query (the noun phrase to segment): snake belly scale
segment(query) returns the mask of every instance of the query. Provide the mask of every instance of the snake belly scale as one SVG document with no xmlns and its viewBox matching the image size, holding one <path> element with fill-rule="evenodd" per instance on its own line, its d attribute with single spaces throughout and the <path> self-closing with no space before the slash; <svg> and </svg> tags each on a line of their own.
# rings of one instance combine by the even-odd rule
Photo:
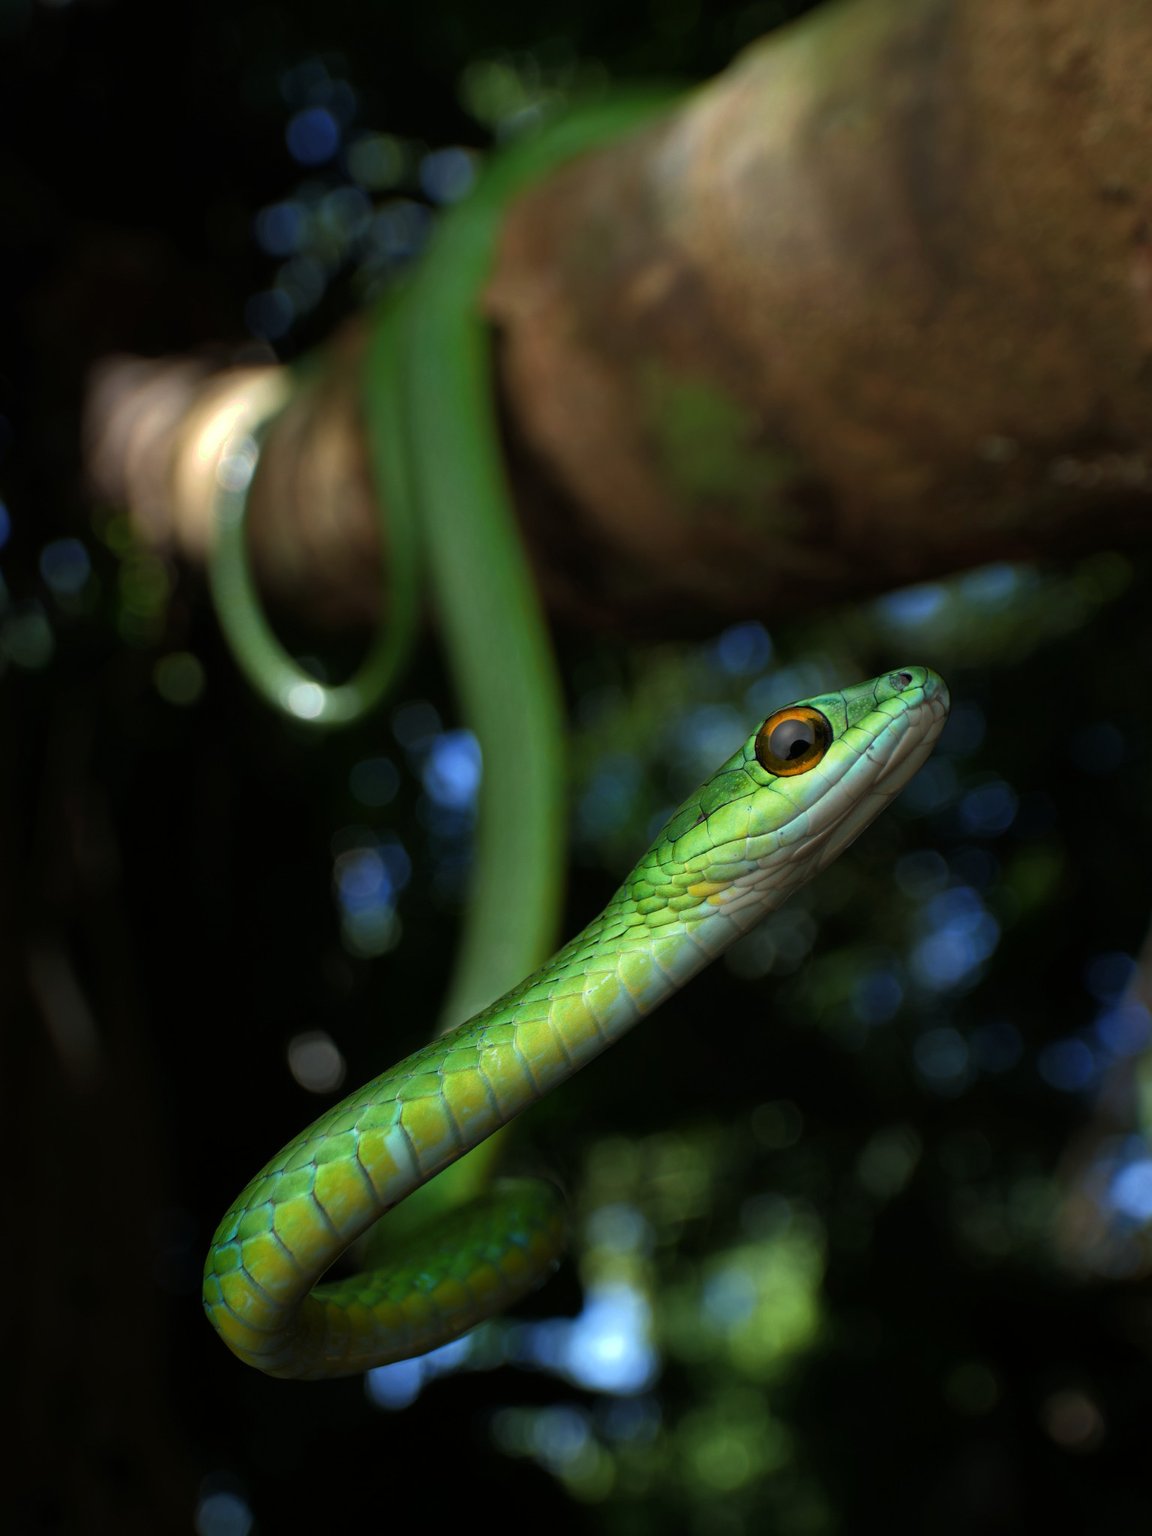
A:
<svg viewBox="0 0 1152 1536">
<path fill-rule="evenodd" d="M 845 690 L 802 701 L 771 715 L 674 815 L 602 912 L 538 971 L 454 1031 L 419 1050 L 337 1104 L 282 1149 L 247 1186 L 219 1224 L 205 1267 L 204 1302 L 209 1318 L 236 1356 L 276 1377 L 312 1378 L 345 1375 L 428 1351 L 522 1297 L 548 1273 L 564 1243 L 563 1202 L 554 1187 L 538 1178 L 500 1181 L 475 1201 L 412 1235 L 391 1265 L 327 1282 L 324 1274 L 372 1224 L 417 1188 L 589 1062 L 828 864 L 861 833 L 928 757 L 946 718 L 949 697 L 942 681 L 926 667 L 907 667 Z"/>
</svg>

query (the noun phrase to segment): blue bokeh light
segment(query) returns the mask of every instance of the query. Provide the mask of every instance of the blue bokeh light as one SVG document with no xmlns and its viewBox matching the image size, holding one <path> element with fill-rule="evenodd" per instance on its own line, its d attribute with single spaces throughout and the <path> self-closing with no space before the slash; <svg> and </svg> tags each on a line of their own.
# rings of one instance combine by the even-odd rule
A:
<svg viewBox="0 0 1152 1536">
<path fill-rule="evenodd" d="M 957 590 L 963 600 L 986 608 L 999 609 L 1008 604 L 1025 582 L 1025 572 L 1019 567 L 1006 563 L 995 563 L 981 567 L 966 574 L 958 580 Z"/>
<path fill-rule="evenodd" d="M 86 548 L 81 541 L 75 538 L 64 538 L 47 543 L 41 551 L 39 563 L 41 574 L 45 582 L 56 596 L 70 597 L 78 595 L 86 585 L 91 575 L 91 561 Z"/>
<path fill-rule="evenodd" d="M 539 1321 L 493 1322 L 419 1358 L 377 1367 L 367 1373 L 365 1386 L 369 1398 L 380 1407 L 397 1411 L 414 1402 L 430 1379 L 464 1368 L 487 1369 L 506 1362 L 549 1373 L 588 1390 L 611 1397 L 630 1398 L 656 1381 L 660 1359 L 651 1341 L 651 1312 L 647 1299 L 637 1287 L 626 1281 L 609 1281 L 590 1286 L 582 1311 L 574 1318 L 551 1318 Z"/>
<path fill-rule="evenodd" d="M 419 1395 L 426 1383 L 438 1376 L 452 1373 L 466 1364 L 472 1351 L 472 1335 L 468 1334 L 416 1358 L 399 1361 L 371 1369 L 365 1376 L 365 1389 L 368 1397 L 376 1406 L 395 1411 L 409 1406 Z"/>
<path fill-rule="evenodd" d="M 394 886 L 384 862 L 377 850 L 363 848 L 351 850 L 339 856 L 336 867 L 336 879 L 340 902 L 348 912 L 356 912 L 391 904 L 394 896 Z"/>
<path fill-rule="evenodd" d="M 428 152 L 420 162 L 419 179 L 422 189 L 433 202 L 441 204 L 458 202 L 471 190 L 476 178 L 476 167 L 473 155 L 466 150 L 455 145 Z"/>
<path fill-rule="evenodd" d="M 605 1249 L 614 1254 L 650 1252 L 653 1238 L 650 1226 L 643 1213 L 630 1203 L 623 1201 L 612 1201 L 601 1206 L 591 1213 L 587 1222 L 587 1238 L 590 1246 Z"/>
<path fill-rule="evenodd" d="M 625 754 L 607 754 L 600 760 L 578 805 L 576 819 L 584 836 L 595 837 L 614 832 L 626 826 L 632 818 L 641 782 L 640 766 L 636 758 Z"/>
<path fill-rule="evenodd" d="M 760 622 L 751 621 L 734 625 L 723 631 L 714 643 L 713 653 L 716 664 L 723 672 L 737 676 L 759 673 L 770 663 L 773 652 L 773 645 L 769 633 Z"/>
<path fill-rule="evenodd" d="M 924 921 L 929 931 L 915 944 L 911 959 L 913 973 L 921 984 L 935 991 L 946 991 L 968 982 L 997 946 L 1000 935 L 1000 925 L 987 909 L 978 892 L 970 886 L 960 884 L 932 898 L 924 910 Z"/>
<path fill-rule="evenodd" d="M 341 931 L 345 948 L 359 958 L 373 958 L 392 948 L 401 934 L 396 900 L 411 876 L 411 862 L 405 848 L 394 834 L 379 835 L 362 825 L 342 828 L 332 839 L 334 889 L 341 912 Z"/>
<path fill-rule="evenodd" d="M 1120 951 L 1106 951 L 1095 956 L 1086 964 L 1084 974 L 1085 983 L 1090 993 L 1101 1003 L 1114 1003 L 1124 995 L 1131 983 L 1136 970 L 1136 961 L 1129 955 Z"/>
<path fill-rule="evenodd" d="M 704 1284 L 701 1300 L 701 1310 L 705 1319 L 718 1330 L 729 1331 L 748 1321 L 756 1313 L 759 1297 L 756 1281 L 744 1265 L 729 1264 L 707 1278 Z"/>
<path fill-rule="evenodd" d="M 535 1416 L 532 1432 L 533 1450 L 546 1465 L 558 1470 L 570 1467 L 588 1447 L 593 1438 L 586 1414 L 573 1405 L 556 1404 L 548 1407 Z"/>
<path fill-rule="evenodd" d="M 342 134 L 339 122 L 327 107 L 311 106 L 297 112 L 290 118 L 285 131 L 287 146 L 293 158 L 303 165 L 310 166 L 322 165 L 332 159 L 340 148 Z"/>
<path fill-rule="evenodd" d="M 216 1490 L 205 1494 L 199 1501 L 194 1517 L 194 1528 L 197 1536 L 248 1536 L 254 1525 L 254 1517 L 246 1501 L 237 1492 L 226 1490 Z"/>
<path fill-rule="evenodd" d="M 904 989 L 894 970 L 890 968 L 877 968 L 867 972 L 856 982 L 852 996 L 852 1008 L 855 1015 L 862 1023 L 872 1026 L 889 1022 L 898 1012 L 904 997 Z"/>
<path fill-rule="evenodd" d="M 971 700 L 960 699 L 953 702 L 940 741 L 939 750 L 947 754 L 964 756 L 974 754 L 983 742 L 987 729 L 987 720 L 983 710 Z"/>
<path fill-rule="evenodd" d="M 1138 1055 L 1152 1043 L 1152 1019 L 1147 1008 L 1134 1000 L 1128 1000 L 1104 1011 L 1095 1020 L 1093 1030 L 1100 1045 L 1111 1055 L 1121 1057 Z"/>
<path fill-rule="evenodd" d="M 734 705 L 722 703 L 706 703 L 691 709 L 677 718 L 674 728 L 673 750 L 689 776 L 695 779 L 731 754 L 747 734 L 747 723 L 743 715 Z"/>
<path fill-rule="evenodd" d="M 1130 1161 L 1116 1173 L 1109 1186 L 1108 1199 L 1112 1207 L 1121 1215 L 1141 1223 L 1152 1221 L 1152 1157 L 1144 1156 Z"/>
<path fill-rule="evenodd" d="M 932 583 L 908 587 L 885 595 L 876 602 L 881 619 L 903 628 L 917 628 L 935 617 L 945 602 L 947 594 L 943 586 Z"/>
<path fill-rule="evenodd" d="M 439 808 L 458 811 L 469 810 L 474 806 L 482 779 L 482 762 L 480 745 L 475 735 L 469 730 L 455 730 L 443 734 L 432 741 L 423 768 L 422 779 L 425 792 Z"/>
<path fill-rule="evenodd" d="M 1096 1057 L 1086 1042 L 1078 1038 L 1073 1037 L 1051 1042 L 1043 1047 L 1038 1056 L 1038 1070 L 1043 1080 L 1050 1086 L 1067 1093 L 1084 1092 L 1094 1087 L 1098 1079 L 1098 1065 Z"/>
<path fill-rule="evenodd" d="M 269 205 L 259 211 L 254 219 L 254 233 L 258 244 L 265 253 L 276 258 L 286 258 L 298 250 L 304 235 L 306 218 L 304 206 L 299 201 L 289 200 Z"/>
<path fill-rule="evenodd" d="M 950 758 L 937 755 L 929 759 L 902 791 L 902 803 L 906 811 L 913 816 L 928 815 L 941 810 L 955 800 L 958 787 L 958 777 L 955 764 Z"/>
<path fill-rule="evenodd" d="M 1002 780 L 994 780 L 969 790 L 963 797 L 958 807 L 958 813 L 962 828 L 969 835 L 980 837 L 996 837 L 1007 831 L 1015 819 L 1018 808 L 1018 798 L 1012 787 Z"/>
<path fill-rule="evenodd" d="M 660 1360 L 650 1340 L 651 1314 L 647 1300 L 636 1287 L 625 1281 L 599 1283 L 589 1289 L 583 1310 L 575 1319 L 556 1318 L 524 1325 L 515 1354 L 518 1362 L 551 1372 L 589 1390 L 616 1395 L 629 1395 L 642 1391 L 655 1380 Z"/>
<path fill-rule="evenodd" d="M 321 228 L 342 251 L 366 234 L 371 223 L 373 212 L 372 202 L 360 187 L 339 186 L 327 193 L 318 205 L 317 216 Z"/>
</svg>

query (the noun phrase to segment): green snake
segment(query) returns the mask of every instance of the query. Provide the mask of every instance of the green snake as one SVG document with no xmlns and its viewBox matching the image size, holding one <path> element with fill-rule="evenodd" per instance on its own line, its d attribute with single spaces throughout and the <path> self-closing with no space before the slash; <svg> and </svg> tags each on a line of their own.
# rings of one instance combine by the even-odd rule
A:
<svg viewBox="0 0 1152 1536">
<path fill-rule="evenodd" d="M 378 1219 L 605 1049 L 826 866 L 864 830 L 926 760 L 946 719 L 949 697 L 944 683 L 926 667 L 906 667 L 853 687 L 779 709 L 680 807 L 601 913 L 543 966 L 469 1021 L 424 1047 L 330 1109 L 291 1142 L 248 1184 L 218 1227 L 206 1264 L 203 1299 L 209 1318 L 236 1356 L 274 1376 L 310 1379 L 347 1374 L 421 1353 L 450 1340 L 525 1294 L 553 1268 L 565 1238 L 560 1193 L 543 1180 L 500 1180 L 474 1202 L 413 1232 L 385 1267 L 329 1281 L 324 1274 Z"/>
<path fill-rule="evenodd" d="M 439 1018 L 439 1031 L 453 1028 L 539 963 L 555 945 L 562 892 L 566 782 L 562 693 L 544 618 L 506 485 L 492 384 L 489 334 L 479 301 L 508 205 L 517 194 L 565 162 L 650 123 L 681 92 L 638 88 L 571 110 L 499 149 L 467 199 L 441 216 L 430 248 L 414 273 L 378 304 L 370 320 L 363 376 L 364 422 L 376 482 L 380 548 L 386 552 L 383 608 L 387 618 L 352 677 L 332 687 L 286 652 L 264 615 L 246 553 L 246 507 L 264 439 L 289 395 L 288 380 L 276 375 L 237 412 L 219 450 L 215 541 L 208 567 L 220 627 L 249 683 L 271 704 L 302 724 L 324 728 L 349 724 L 368 714 L 393 690 L 416 636 L 422 579 L 426 579 L 464 719 L 481 742 L 484 767 L 462 942 Z M 416 1219 L 468 1197 L 488 1180 L 500 1138 L 493 1138 L 422 1194 L 404 1213 Z"/>
<path fill-rule="evenodd" d="M 464 718 L 481 743 L 484 764 L 466 926 L 452 984 L 442 1010 L 442 1028 L 455 1026 L 542 959 L 555 944 L 562 889 L 565 765 L 563 701 L 547 628 L 508 492 L 492 385 L 491 344 L 480 301 L 507 208 L 516 195 L 564 163 L 650 123 L 681 91 L 633 89 L 571 111 L 499 149 L 464 202 L 442 215 L 429 249 L 413 274 L 375 307 L 362 376 L 366 437 L 377 484 L 380 543 L 387 556 L 383 624 L 353 677 L 332 687 L 287 653 L 264 616 L 244 548 L 247 498 L 261 443 L 288 391 L 272 391 L 271 405 L 240 414 L 220 458 L 249 471 L 221 482 L 216 499 L 216 537 L 209 568 L 218 621 L 244 674 L 262 697 L 304 725 L 343 726 L 366 716 L 392 691 L 416 637 L 421 579 L 425 577 Z"/>
</svg>

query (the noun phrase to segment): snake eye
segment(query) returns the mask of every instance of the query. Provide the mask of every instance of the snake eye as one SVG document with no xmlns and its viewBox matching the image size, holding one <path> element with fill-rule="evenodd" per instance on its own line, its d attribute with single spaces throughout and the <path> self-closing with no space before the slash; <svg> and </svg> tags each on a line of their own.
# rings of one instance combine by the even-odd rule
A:
<svg viewBox="0 0 1152 1536">
<path fill-rule="evenodd" d="M 755 745 L 756 756 L 762 767 L 779 777 L 806 773 L 821 761 L 832 742 L 832 730 L 826 718 L 818 711 L 806 705 L 797 705 L 780 710 L 767 719 L 757 734 Z"/>
</svg>

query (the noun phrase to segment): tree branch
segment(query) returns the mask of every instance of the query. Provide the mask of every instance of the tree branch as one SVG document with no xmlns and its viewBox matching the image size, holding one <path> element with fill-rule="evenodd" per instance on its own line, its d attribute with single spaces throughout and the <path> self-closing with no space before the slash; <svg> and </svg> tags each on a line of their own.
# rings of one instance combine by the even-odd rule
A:
<svg viewBox="0 0 1152 1536">
<path fill-rule="evenodd" d="M 755 613 L 775 617 L 991 560 L 1067 554 L 1144 537 L 1152 498 L 1152 186 L 1146 148 L 1152 136 L 1152 12 L 1143 0 L 1047 0 L 850 0 L 832 4 L 757 44 L 674 113 L 639 136 L 583 158 L 522 196 L 511 210 L 484 303 L 497 332 L 510 468 L 525 535 L 546 599 L 560 617 L 629 629 L 684 631 Z M 253 550 L 262 579 L 289 601 L 341 620 L 368 618 L 378 598 L 357 378 L 357 327 L 331 345 L 325 380 L 308 388 L 266 450 L 268 472 L 254 499 Z M 205 506 L 185 484 L 159 522 L 130 466 L 150 457 L 121 430 L 136 392 L 93 393 L 94 468 L 102 490 L 127 499 L 147 536 L 196 557 L 206 545 Z M 150 445 L 152 465 L 196 460 L 193 403 L 210 381 Z"/>
</svg>

